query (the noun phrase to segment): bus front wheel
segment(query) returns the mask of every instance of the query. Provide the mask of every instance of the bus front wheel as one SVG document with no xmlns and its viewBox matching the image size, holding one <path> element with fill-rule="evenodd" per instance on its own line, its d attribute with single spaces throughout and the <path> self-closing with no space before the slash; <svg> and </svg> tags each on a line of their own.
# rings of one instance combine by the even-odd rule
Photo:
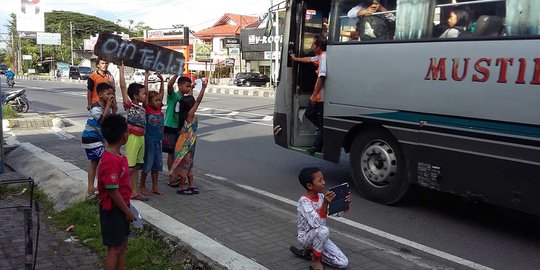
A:
<svg viewBox="0 0 540 270">
<path fill-rule="evenodd" d="M 391 135 L 386 132 L 375 130 L 369 130 L 358 133 L 353 142 L 350 154 L 350 165 L 355 185 L 363 197 L 376 202 L 388 205 L 397 203 L 404 198 L 409 186 L 409 182 L 407 178 L 405 157 L 401 148 L 397 141 Z"/>
</svg>

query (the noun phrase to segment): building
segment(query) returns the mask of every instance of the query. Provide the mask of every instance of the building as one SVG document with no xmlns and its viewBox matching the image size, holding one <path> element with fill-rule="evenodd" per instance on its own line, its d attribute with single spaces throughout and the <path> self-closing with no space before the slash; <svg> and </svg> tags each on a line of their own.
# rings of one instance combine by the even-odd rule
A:
<svg viewBox="0 0 540 270">
<path fill-rule="evenodd" d="M 242 60 L 246 62 L 246 71 L 258 72 L 266 75 L 272 78 L 276 77 L 279 64 L 280 53 L 283 43 L 283 35 L 282 35 L 284 28 L 283 24 L 284 20 L 285 12 L 281 11 L 277 12 L 280 17 L 277 18 L 273 16 L 271 24 L 267 21 L 271 18 L 267 17 L 262 21 L 258 27 L 253 27 L 242 29 L 240 36 L 241 50 Z M 268 27 L 270 25 L 273 27 Z"/>
<path fill-rule="evenodd" d="M 242 29 L 249 27 L 254 27 L 258 26 L 260 22 L 258 17 L 226 13 L 211 27 L 202 30 L 194 33 L 197 38 L 197 42 L 201 44 L 196 46 L 195 60 L 200 61 L 209 61 L 211 65 L 215 65 L 215 77 L 232 77 L 237 73 L 246 71 L 245 61 L 241 61 L 240 42 L 240 33 Z M 207 54 L 203 57 L 208 59 L 197 58 L 197 50 L 204 47 L 206 51 L 210 51 L 209 60 Z"/>
<path fill-rule="evenodd" d="M 184 55 L 186 63 L 190 60 L 193 54 L 193 44 L 190 40 L 190 32 L 188 27 L 182 27 L 178 28 L 154 29 L 144 31 L 144 37 L 143 41 L 149 43 L 153 44 L 181 52 Z M 185 63 L 184 74 L 189 74 L 188 67 Z"/>
</svg>

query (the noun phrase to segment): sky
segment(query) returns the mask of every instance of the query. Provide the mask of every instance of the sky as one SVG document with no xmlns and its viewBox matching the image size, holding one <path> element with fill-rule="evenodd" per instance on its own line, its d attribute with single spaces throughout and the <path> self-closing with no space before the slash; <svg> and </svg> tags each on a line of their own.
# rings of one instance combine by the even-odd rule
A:
<svg viewBox="0 0 540 270">
<path fill-rule="evenodd" d="M 95 16 L 104 19 L 115 22 L 119 20 L 126 22 L 131 19 L 136 23 L 141 21 L 154 29 L 165 28 L 169 28 L 174 24 L 183 24 L 187 26 L 192 30 L 197 31 L 213 25 L 224 13 L 232 13 L 246 15 L 255 15 L 266 13 L 271 4 L 272 0 L 83 0 L 40 0 L 42 7 L 46 12 L 54 10 L 71 11 Z M 0 0 L 0 33 L 7 32 L 5 25 L 8 21 L 10 13 L 15 12 L 19 8 L 21 0 Z"/>
</svg>

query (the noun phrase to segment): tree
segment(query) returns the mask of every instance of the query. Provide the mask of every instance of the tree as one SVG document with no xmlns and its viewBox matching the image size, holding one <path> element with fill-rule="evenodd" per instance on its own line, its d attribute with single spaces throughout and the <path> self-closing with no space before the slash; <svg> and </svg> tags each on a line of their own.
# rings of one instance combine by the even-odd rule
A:
<svg viewBox="0 0 540 270">
<path fill-rule="evenodd" d="M 61 60 L 67 62 L 71 62 L 71 49 L 70 22 L 73 27 L 73 50 L 83 50 L 83 40 L 102 32 L 110 32 L 127 33 L 134 36 L 136 32 L 131 31 L 112 22 L 88 15 L 74 12 L 60 11 L 45 12 L 45 32 L 61 33 L 61 45 L 37 45 L 35 39 L 20 39 L 20 46 L 19 43 L 19 36 L 16 30 L 16 16 L 13 12 L 10 17 L 6 26 L 10 35 L 8 45 L 10 51 L 18 52 L 19 47 L 22 55 L 32 55 L 33 62 L 26 60 L 23 62 L 24 72 L 29 68 L 38 68 L 38 62 L 47 59 Z M 44 62 L 42 66 L 45 72 L 52 68 L 49 62 Z M 42 47 L 43 53 L 42 55 L 43 59 L 40 59 L 40 47 Z M 12 49 L 11 39 L 13 36 L 14 45 Z"/>
</svg>

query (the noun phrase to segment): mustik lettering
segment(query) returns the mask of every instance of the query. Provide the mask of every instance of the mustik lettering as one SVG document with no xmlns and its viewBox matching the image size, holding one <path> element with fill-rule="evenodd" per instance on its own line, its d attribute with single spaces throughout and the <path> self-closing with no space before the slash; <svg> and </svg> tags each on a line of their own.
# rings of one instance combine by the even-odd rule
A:
<svg viewBox="0 0 540 270">
<path fill-rule="evenodd" d="M 529 83 L 535 85 L 540 85 L 540 58 L 534 58 L 530 64 L 530 59 L 522 58 L 506 58 L 502 57 L 497 59 L 487 58 L 480 58 L 475 61 L 471 61 L 471 58 L 452 58 L 451 77 L 452 81 L 463 81 L 468 79 L 474 82 L 487 82 L 492 78 L 496 78 L 497 83 L 507 83 L 524 84 Z M 447 81 L 447 72 L 450 68 L 447 69 L 447 58 L 430 58 L 425 78 L 425 80 L 434 80 Z M 509 78 L 509 70 L 516 70 L 518 75 L 514 78 Z M 469 74 L 471 64 L 474 71 Z M 529 68 L 533 66 L 532 72 Z"/>
</svg>

